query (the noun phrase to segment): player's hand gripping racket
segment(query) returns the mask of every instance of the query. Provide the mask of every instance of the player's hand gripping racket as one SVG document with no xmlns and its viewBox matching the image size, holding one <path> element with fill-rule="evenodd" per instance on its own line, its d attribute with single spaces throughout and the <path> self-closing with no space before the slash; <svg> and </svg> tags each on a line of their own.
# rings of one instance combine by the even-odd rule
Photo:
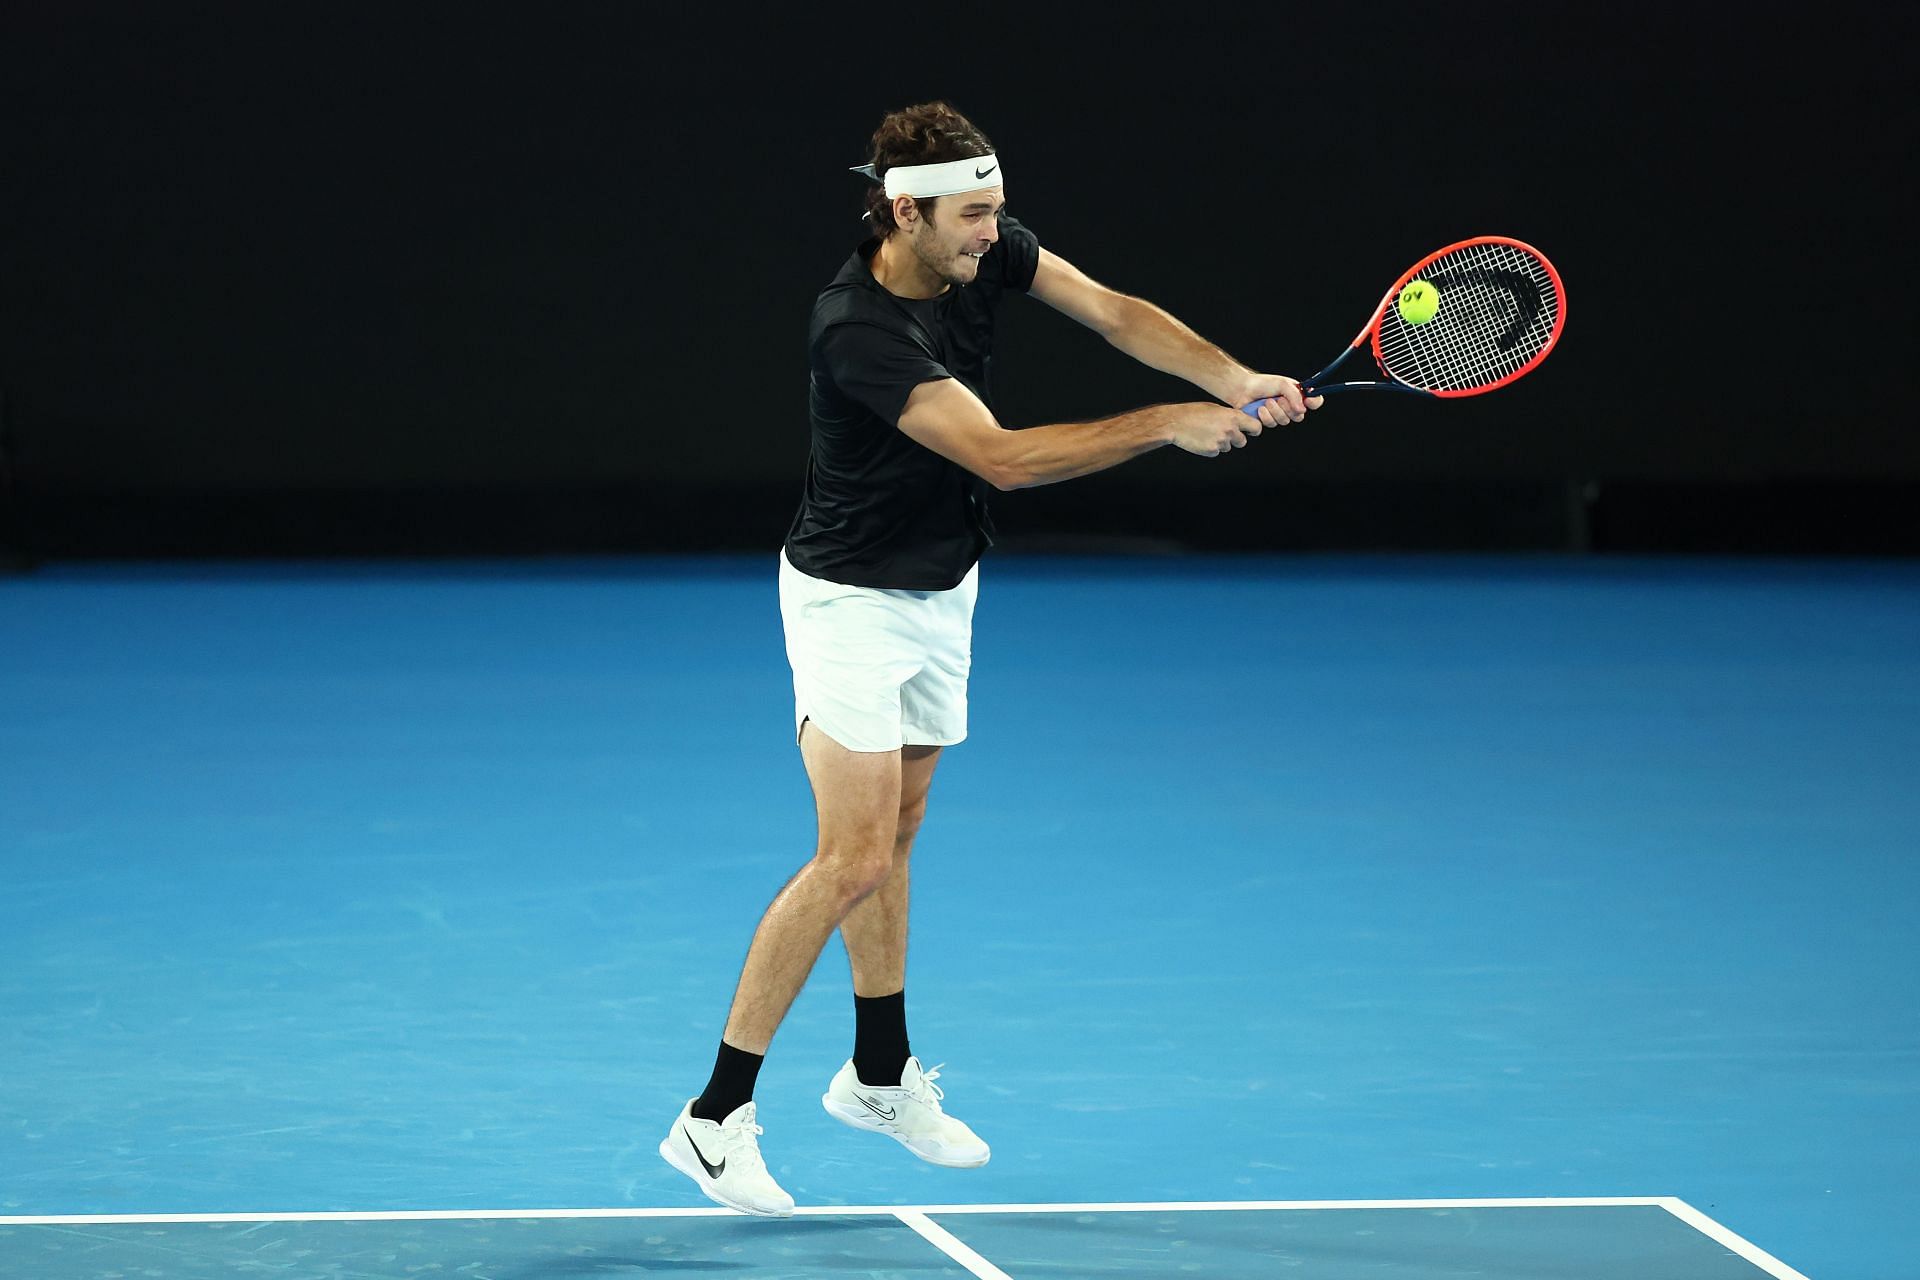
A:
<svg viewBox="0 0 1920 1280">
<path fill-rule="evenodd" d="M 1555 344 L 1564 324 L 1566 304 L 1559 273 L 1539 251 L 1518 240 L 1490 235 L 1458 242 L 1426 257 L 1393 282 L 1368 322 L 1345 351 L 1301 386 L 1303 397 L 1350 390 L 1395 390 L 1443 399 L 1481 394 L 1509 384 L 1538 366 Z M 1384 380 L 1328 382 L 1329 376 L 1370 338 L 1372 355 Z M 1256 417 L 1261 400 L 1242 407 Z"/>
</svg>

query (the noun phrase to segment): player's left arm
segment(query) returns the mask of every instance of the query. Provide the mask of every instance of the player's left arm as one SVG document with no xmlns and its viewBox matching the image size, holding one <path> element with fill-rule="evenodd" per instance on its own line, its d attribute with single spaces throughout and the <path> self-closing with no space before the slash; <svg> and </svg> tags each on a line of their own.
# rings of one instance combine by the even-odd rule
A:
<svg viewBox="0 0 1920 1280">
<path fill-rule="evenodd" d="M 1115 347 L 1150 367 L 1180 377 L 1235 408 L 1262 400 L 1259 417 L 1268 426 L 1302 421 L 1308 408 L 1319 408 L 1321 397 L 1303 400 L 1296 379 L 1252 371 L 1150 301 L 1115 291 L 1094 280 L 1055 253 L 1042 247 L 1030 292 L 1045 303 L 1100 334 Z"/>
</svg>

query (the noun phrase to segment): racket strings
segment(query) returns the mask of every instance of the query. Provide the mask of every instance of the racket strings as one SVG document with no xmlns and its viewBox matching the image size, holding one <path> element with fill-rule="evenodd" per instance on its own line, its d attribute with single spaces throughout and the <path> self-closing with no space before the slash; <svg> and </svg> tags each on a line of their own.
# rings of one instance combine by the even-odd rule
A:
<svg viewBox="0 0 1920 1280">
<path fill-rule="evenodd" d="M 1537 256 L 1511 243 L 1468 244 L 1427 264 L 1417 273 L 1437 289 L 1439 305 L 1433 319 L 1418 325 L 1407 323 L 1391 303 L 1384 311 L 1376 335 L 1378 357 L 1386 373 L 1412 386 L 1432 391 L 1455 391 L 1486 387 L 1522 372 L 1541 356 L 1555 333 L 1562 302 L 1551 272 Z"/>
</svg>

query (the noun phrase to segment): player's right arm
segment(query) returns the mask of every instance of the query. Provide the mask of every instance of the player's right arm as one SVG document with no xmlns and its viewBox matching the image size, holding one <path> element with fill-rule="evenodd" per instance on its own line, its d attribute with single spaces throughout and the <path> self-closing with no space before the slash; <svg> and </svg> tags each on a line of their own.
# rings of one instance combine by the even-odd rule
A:
<svg viewBox="0 0 1920 1280">
<path fill-rule="evenodd" d="M 1015 431 L 1002 427 L 985 404 L 957 379 L 945 378 L 919 383 L 910 394 L 897 425 L 914 440 L 1005 490 L 1045 485 L 1101 471 L 1170 443 L 1199 456 L 1219 456 L 1261 432 L 1261 422 L 1233 408 L 1213 403 L 1179 403 L 1153 406 L 1089 422 L 1051 424 Z"/>
</svg>

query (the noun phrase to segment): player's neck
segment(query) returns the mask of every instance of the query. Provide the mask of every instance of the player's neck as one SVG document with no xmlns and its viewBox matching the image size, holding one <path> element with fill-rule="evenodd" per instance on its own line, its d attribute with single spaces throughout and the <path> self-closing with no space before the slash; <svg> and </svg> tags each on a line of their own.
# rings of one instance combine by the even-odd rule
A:
<svg viewBox="0 0 1920 1280">
<path fill-rule="evenodd" d="M 877 283 L 894 295 L 905 298 L 923 300 L 938 296 L 951 286 L 949 282 L 928 268 L 912 250 L 901 233 L 896 232 L 883 239 L 869 261 L 870 271 Z"/>
</svg>

